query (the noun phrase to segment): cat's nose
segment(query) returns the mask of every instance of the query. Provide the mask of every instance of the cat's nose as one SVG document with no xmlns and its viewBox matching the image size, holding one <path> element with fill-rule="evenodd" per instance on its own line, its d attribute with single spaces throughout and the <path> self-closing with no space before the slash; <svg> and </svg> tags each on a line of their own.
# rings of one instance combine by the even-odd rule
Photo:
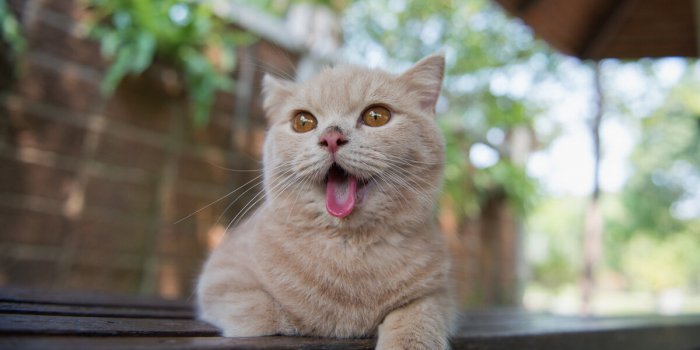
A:
<svg viewBox="0 0 700 350">
<path fill-rule="evenodd" d="M 320 138 L 319 145 L 323 148 L 327 149 L 331 153 L 335 153 L 339 147 L 347 143 L 348 141 L 346 137 L 340 132 L 335 130 L 324 133 Z"/>
</svg>

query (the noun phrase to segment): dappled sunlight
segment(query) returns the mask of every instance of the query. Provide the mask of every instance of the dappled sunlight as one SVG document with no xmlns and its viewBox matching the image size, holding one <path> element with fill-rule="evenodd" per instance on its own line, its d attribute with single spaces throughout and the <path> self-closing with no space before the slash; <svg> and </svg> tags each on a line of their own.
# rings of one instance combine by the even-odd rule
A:
<svg viewBox="0 0 700 350">
<path fill-rule="evenodd" d="M 171 262 L 161 262 L 158 277 L 158 291 L 160 296 L 170 299 L 181 298 L 183 292 L 181 289 L 182 281 L 180 281 L 178 270 L 176 266 Z"/>
<path fill-rule="evenodd" d="M 218 225 L 211 226 L 207 232 L 207 238 L 206 242 L 208 251 L 211 251 L 220 244 L 226 233 L 226 229 L 224 226 L 217 224 Z"/>
</svg>

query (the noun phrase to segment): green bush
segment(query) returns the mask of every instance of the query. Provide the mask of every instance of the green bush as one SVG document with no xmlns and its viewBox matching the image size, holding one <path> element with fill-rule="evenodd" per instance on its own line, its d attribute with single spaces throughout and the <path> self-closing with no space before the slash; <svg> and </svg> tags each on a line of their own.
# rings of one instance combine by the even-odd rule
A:
<svg viewBox="0 0 700 350">
<path fill-rule="evenodd" d="M 251 36 L 233 28 L 224 20 L 216 15 L 208 5 L 198 2 L 186 2 L 175 0 L 145 1 L 117 0 L 89 0 L 92 16 L 89 21 L 90 32 L 92 36 L 100 41 L 103 56 L 112 59 L 112 63 L 103 81 L 101 88 L 104 94 L 111 94 L 122 79 L 129 74 L 141 74 L 156 61 L 161 61 L 173 66 L 181 72 L 189 97 L 192 102 L 192 114 L 195 126 L 203 126 L 208 122 L 210 110 L 216 90 L 231 90 L 233 83 L 230 74 L 235 66 L 235 46 L 250 43 Z"/>
<path fill-rule="evenodd" d="M 0 41 L 6 42 L 9 47 L 9 51 L 8 51 L 10 58 L 16 57 L 26 49 L 26 42 L 21 32 L 20 26 L 16 18 L 7 6 L 6 2 L 4 0 L 0 2 Z"/>
</svg>

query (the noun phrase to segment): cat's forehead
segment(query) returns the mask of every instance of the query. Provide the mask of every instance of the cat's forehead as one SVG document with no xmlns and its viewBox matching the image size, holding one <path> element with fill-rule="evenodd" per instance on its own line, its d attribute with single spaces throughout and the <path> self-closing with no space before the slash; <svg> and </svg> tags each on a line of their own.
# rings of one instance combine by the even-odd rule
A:
<svg viewBox="0 0 700 350">
<path fill-rule="evenodd" d="M 400 95 L 401 86 L 397 86 L 397 80 L 395 76 L 379 69 L 372 69 L 355 66 L 342 66 L 323 70 L 315 77 L 301 84 L 296 97 L 297 103 L 305 104 L 306 108 L 321 112 L 338 112 L 342 113 L 364 107 L 369 104 L 376 103 L 392 104 Z"/>
</svg>

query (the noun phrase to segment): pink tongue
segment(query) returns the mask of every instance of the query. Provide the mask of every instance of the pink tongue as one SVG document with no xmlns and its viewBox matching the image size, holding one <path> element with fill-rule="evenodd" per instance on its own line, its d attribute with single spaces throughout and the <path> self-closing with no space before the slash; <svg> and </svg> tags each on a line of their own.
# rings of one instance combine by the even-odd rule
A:
<svg viewBox="0 0 700 350">
<path fill-rule="evenodd" d="M 354 209 L 357 184 L 356 178 L 352 175 L 346 176 L 339 171 L 331 170 L 328 176 L 328 180 L 326 192 L 326 207 L 328 212 L 333 216 L 341 218 L 348 216 Z"/>
</svg>

